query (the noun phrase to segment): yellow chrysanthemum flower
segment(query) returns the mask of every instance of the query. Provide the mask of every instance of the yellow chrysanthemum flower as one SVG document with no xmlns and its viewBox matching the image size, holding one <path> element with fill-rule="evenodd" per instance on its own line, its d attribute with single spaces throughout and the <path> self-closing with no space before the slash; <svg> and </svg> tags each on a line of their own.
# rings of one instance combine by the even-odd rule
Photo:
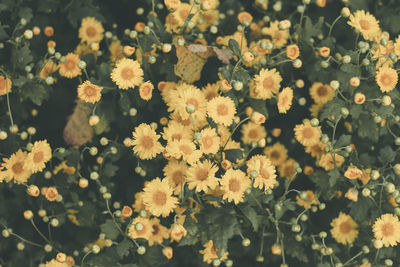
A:
<svg viewBox="0 0 400 267">
<path fill-rule="evenodd" d="M 139 216 L 134 219 L 131 223 L 128 228 L 128 236 L 133 239 L 142 238 L 146 239 L 148 240 L 150 236 L 153 229 L 152 230 L 150 219 Z"/>
<path fill-rule="evenodd" d="M 280 177 L 285 177 L 290 180 L 294 179 L 296 174 L 295 165 L 299 165 L 298 164 L 294 159 L 289 158 L 280 165 L 278 169 Z"/>
<path fill-rule="evenodd" d="M 392 91 L 396 86 L 398 82 L 398 75 L 396 70 L 392 68 L 388 67 L 382 67 L 377 71 L 375 79 L 380 89 L 383 93 L 386 92 Z"/>
<path fill-rule="evenodd" d="M 270 160 L 273 165 L 278 166 L 284 162 L 287 158 L 287 152 L 288 152 L 285 146 L 278 142 L 274 144 L 275 145 L 265 147 L 264 152 L 265 154 Z"/>
<path fill-rule="evenodd" d="M 20 184 L 20 183 L 24 183 L 28 180 L 32 173 L 27 167 L 26 164 L 26 160 L 28 153 L 21 150 L 18 150 L 17 152 L 10 156 L 10 158 L 3 158 L 3 162 L 1 166 L 6 169 L 3 173 L 4 178 L 5 176 L 5 181 L 8 182 L 14 179 L 14 182 Z"/>
<path fill-rule="evenodd" d="M 279 113 L 284 113 L 286 114 L 287 112 L 291 107 L 293 99 L 293 91 L 290 87 L 286 87 L 279 93 L 277 105 L 278 107 Z"/>
<path fill-rule="evenodd" d="M 253 142 L 257 142 L 262 139 L 266 137 L 267 134 L 264 127 L 265 126 L 259 125 L 250 121 L 242 126 L 241 132 L 242 134 L 242 141 L 246 144 L 250 144 Z"/>
<path fill-rule="evenodd" d="M 69 53 L 65 56 L 65 60 L 63 63 L 59 63 L 59 74 L 64 77 L 69 78 L 73 78 L 78 76 L 82 74 L 81 69 L 77 66 L 80 61 L 80 60 L 79 56 L 73 53 Z"/>
<path fill-rule="evenodd" d="M 211 101 L 211 100 L 219 95 L 220 82 L 216 82 L 218 83 L 208 84 L 204 87 L 202 89 L 203 92 L 205 97 L 206 97 L 207 101 Z"/>
<path fill-rule="evenodd" d="M 70 267 L 71 265 L 69 264 L 60 262 L 55 259 L 50 260 L 52 261 L 46 262 L 45 267 Z"/>
<path fill-rule="evenodd" d="M 133 133 L 133 151 L 142 159 L 151 159 L 155 157 L 155 156 L 163 151 L 163 147 L 158 141 L 160 135 L 156 134 L 155 130 L 153 130 L 148 124 L 143 123 L 136 127 Z"/>
<path fill-rule="evenodd" d="M 160 216 L 165 217 L 169 215 L 178 204 L 178 199 L 172 195 L 174 190 L 169 186 L 168 181 L 164 180 L 160 180 L 160 178 L 156 178 L 145 185 L 143 190 L 144 192 L 143 197 L 143 201 L 148 211 L 155 216 Z"/>
<path fill-rule="evenodd" d="M 94 103 L 98 102 L 101 98 L 101 92 L 103 88 L 93 84 L 88 80 L 78 86 L 77 91 L 78 97 L 82 100 L 89 103 Z"/>
<path fill-rule="evenodd" d="M 392 246 L 396 246 L 399 242 L 400 244 L 400 223 L 398 217 L 393 215 L 394 214 L 386 213 L 388 214 L 383 214 L 381 217 L 377 218 L 372 228 L 375 238 L 381 240 L 384 246 L 387 247 Z"/>
<path fill-rule="evenodd" d="M 318 142 L 312 145 L 306 146 L 305 148 L 305 152 L 311 154 L 311 156 L 316 158 L 319 159 L 325 152 L 325 150 L 326 144 L 321 143 L 323 142 L 318 141 Z"/>
<path fill-rule="evenodd" d="M 219 250 L 214 248 L 213 242 L 214 241 L 210 240 L 205 244 L 203 245 L 204 247 L 204 249 L 199 251 L 201 255 L 202 253 L 203 255 L 203 261 L 209 263 L 207 264 L 211 264 L 215 259 L 220 259 L 220 261 L 226 260 L 228 256 L 228 252 L 226 252 L 219 258 L 217 254 L 218 251 Z"/>
<path fill-rule="evenodd" d="M 330 231 L 332 236 L 337 242 L 342 244 L 345 245 L 353 244 L 355 239 L 357 238 L 359 231 L 357 230 L 358 226 L 358 225 L 352 218 L 352 217 L 344 213 L 340 212 L 338 217 L 332 220 L 333 221 L 329 224 L 333 227 Z"/>
<path fill-rule="evenodd" d="M 168 238 L 169 237 L 169 233 L 168 228 L 160 224 L 160 220 L 157 218 L 154 218 L 150 219 L 150 226 L 151 232 L 150 230 L 150 235 L 148 238 L 148 242 L 149 246 L 153 246 L 155 244 L 162 244 L 163 240 Z"/>
<path fill-rule="evenodd" d="M 127 90 L 129 88 L 133 88 L 139 85 L 143 80 L 143 76 L 144 74 L 142 69 L 137 61 L 130 59 L 123 58 L 117 62 L 116 67 L 112 70 L 111 74 L 111 78 L 118 86 L 121 89 Z"/>
<path fill-rule="evenodd" d="M 52 158 L 52 151 L 50 146 L 47 142 L 47 140 L 43 140 L 41 141 L 36 141 L 33 146 L 30 153 L 28 154 L 26 159 L 25 166 L 28 170 L 34 173 L 41 171 L 45 168 L 45 164 Z"/>
<path fill-rule="evenodd" d="M 309 209 L 313 206 L 311 205 L 316 205 L 318 204 L 318 200 L 315 195 L 313 191 L 309 190 L 305 190 L 306 194 L 305 198 L 304 199 L 300 198 L 297 194 L 296 199 L 296 203 L 301 206 L 302 206 L 307 209 Z"/>
<path fill-rule="evenodd" d="M 312 145 L 316 143 L 320 140 L 321 136 L 321 131 L 319 126 L 317 127 L 313 127 L 310 122 L 310 121 L 305 122 L 305 123 L 297 125 L 294 129 L 295 133 L 295 137 L 299 143 L 300 143 L 304 146 L 308 146 Z"/>
<path fill-rule="evenodd" d="M 81 25 L 79 29 L 79 37 L 83 42 L 92 43 L 100 43 L 103 38 L 104 29 L 101 23 L 93 17 L 87 17 L 82 19 Z"/>
<path fill-rule="evenodd" d="M 201 136 L 201 139 L 199 140 L 200 146 L 200 151 L 205 154 L 213 154 L 217 153 L 220 147 L 220 138 L 217 134 L 215 129 L 213 128 L 205 128 L 200 132 Z"/>
<path fill-rule="evenodd" d="M 218 96 L 217 96 L 210 101 L 207 106 L 207 113 L 216 123 L 221 124 L 225 126 L 230 126 L 236 113 L 236 108 L 235 104 L 232 99 L 228 97 Z"/>
<path fill-rule="evenodd" d="M 322 84 L 321 82 L 314 82 L 310 89 L 310 94 L 314 101 L 318 104 L 324 104 L 328 102 L 334 98 L 335 96 L 335 91 L 331 86 L 326 84 Z"/>
<path fill-rule="evenodd" d="M 271 70 L 265 69 L 261 69 L 260 73 L 257 75 L 255 75 L 255 85 L 254 92 L 255 96 L 253 96 L 257 99 L 262 99 L 264 100 L 272 98 L 273 95 L 278 93 L 280 88 L 280 83 L 282 82 L 282 78 L 279 72 L 275 69 L 275 68 Z"/>
<path fill-rule="evenodd" d="M 266 190 L 275 186 L 277 182 L 276 179 L 276 171 L 270 160 L 266 156 L 258 155 L 254 155 L 251 159 L 247 161 L 247 167 L 248 167 L 247 171 L 248 175 L 254 179 L 254 187 Z M 254 175 L 255 177 L 251 176 Z"/>
<path fill-rule="evenodd" d="M 223 196 L 223 200 L 227 199 L 228 203 L 233 201 L 236 205 L 237 204 L 243 201 L 244 193 L 251 185 L 251 181 L 242 170 L 235 170 L 231 168 L 227 170 L 220 181 L 222 191 L 224 191 Z"/>
<path fill-rule="evenodd" d="M 186 182 L 186 178 L 183 172 L 187 169 L 187 165 L 174 159 L 171 159 L 163 169 L 164 179 L 168 181 L 169 185 L 173 188 L 174 192 L 175 195 L 179 195 L 181 191 L 182 185 L 181 186 L 183 180 L 183 186 L 184 186 Z"/>
<path fill-rule="evenodd" d="M 172 157 L 176 159 L 181 159 L 181 158 L 186 162 L 190 164 L 194 164 L 199 160 L 203 153 L 199 150 L 197 150 L 195 145 L 192 141 L 181 139 L 183 140 L 175 140 L 167 144 L 166 149 L 167 155 Z"/>
<path fill-rule="evenodd" d="M 218 170 L 218 167 L 212 164 L 209 160 L 205 160 L 194 165 L 190 167 L 187 171 L 188 188 L 192 190 L 193 188 L 197 192 L 203 191 L 206 192 L 210 189 L 215 189 L 218 184 L 218 180 L 216 179 L 215 174 Z"/>
<path fill-rule="evenodd" d="M 171 142 L 175 140 L 179 140 L 178 141 L 182 139 L 191 140 L 193 139 L 193 127 L 191 126 L 186 126 L 174 120 L 170 120 L 166 128 L 164 126 L 162 135 L 163 139 L 169 142 Z"/>
<path fill-rule="evenodd" d="M 323 154 L 317 163 L 317 165 L 323 168 L 327 171 L 331 170 L 335 168 L 335 163 L 336 161 L 336 166 L 340 167 L 344 162 L 344 157 L 338 154 L 334 153 L 335 157 L 335 160 L 333 160 L 333 157 L 331 153 L 325 153 L 327 154 Z"/>
<path fill-rule="evenodd" d="M 366 12 L 363 10 L 357 10 L 357 11 L 350 15 L 349 19 L 348 24 L 353 27 L 357 30 L 363 35 L 364 39 L 371 41 L 375 40 L 377 36 L 379 36 L 381 31 L 379 26 L 379 22 L 373 15 L 368 12 Z"/>
<path fill-rule="evenodd" d="M 11 79 L 7 78 L 6 79 L 2 76 L 0 74 L 0 96 L 5 95 L 8 93 L 6 92 L 10 93 L 11 91 L 12 83 Z"/>
<path fill-rule="evenodd" d="M 269 35 L 272 39 L 272 41 L 274 45 L 274 47 L 278 48 L 278 49 L 282 47 L 287 43 L 287 39 L 289 38 L 289 31 L 287 30 L 280 30 L 279 27 L 279 21 L 271 21 L 269 27 L 264 27 L 262 30 L 262 34 L 265 35 Z"/>
<path fill-rule="evenodd" d="M 39 74 L 39 77 L 46 79 L 51 74 L 55 72 L 58 68 L 59 67 L 54 61 L 50 60 L 46 60 Z"/>
</svg>

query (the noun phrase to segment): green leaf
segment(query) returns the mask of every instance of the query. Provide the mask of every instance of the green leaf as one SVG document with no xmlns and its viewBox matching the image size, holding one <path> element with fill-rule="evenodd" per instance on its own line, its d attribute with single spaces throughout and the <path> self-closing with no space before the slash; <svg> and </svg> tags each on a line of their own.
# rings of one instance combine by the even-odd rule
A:
<svg viewBox="0 0 400 267">
<path fill-rule="evenodd" d="M 259 219 L 257 213 L 252 207 L 248 206 L 244 206 L 240 208 L 242 209 L 241 210 L 249 221 L 250 221 L 255 232 L 259 231 L 258 230 L 259 224 Z"/>
<path fill-rule="evenodd" d="M 337 168 L 332 170 L 328 172 L 329 176 L 329 184 L 332 188 L 334 186 L 340 177 L 341 176 L 339 171 Z"/>
<path fill-rule="evenodd" d="M 225 150 L 225 153 L 226 159 L 234 163 L 238 160 L 242 159 L 244 156 L 244 154 L 242 150 L 240 149 L 231 149 L 229 150 Z"/>
<path fill-rule="evenodd" d="M 106 163 L 103 167 L 101 175 L 108 178 L 114 177 L 119 168 L 118 166 L 114 165 L 111 163 Z"/>
<path fill-rule="evenodd" d="M 239 57 L 240 59 L 241 55 L 241 51 L 239 45 L 237 41 L 233 39 L 229 39 L 229 47 L 235 55 Z"/>
<path fill-rule="evenodd" d="M 267 118 L 268 118 L 268 111 L 266 105 L 266 101 L 261 99 L 248 98 L 248 102 L 253 109 L 254 107 L 254 110 L 262 114 Z"/>
<path fill-rule="evenodd" d="M 334 145 L 335 148 L 338 148 L 346 146 L 350 144 L 351 142 L 351 135 L 341 135 L 339 139 L 338 139 Z"/>
<path fill-rule="evenodd" d="M 33 12 L 31 8 L 27 7 L 21 7 L 19 10 L 18 15 L 19 15 L 21 19 L 22 18 L 26 19 L 27 23 L 28 22 L 32 19 L 33 15 Z"/>
<path fill-rule="evenodd" d="M 360 76 L 361 74 L 361 68 L 358 66 L 354 64 L 352 64 L 348 63 L 350 64 L 345 64 L 341 65 L 340 70 L 341 70 L 346 73 L 351 74 L 353 76 Z"/>
<path fill-rule="evenodd" d="M 28 65 L 33 59 L 33 55 L 32 57 L 31 51 L 29 47 L 29 44 L 26 44 L 23 46 L 18 50 L 13 50 L 13 58 L 16 62 L 16 66 L 21 70 L 24 70 L 27 64 Z"/>
<path fill-rule="evenodd" d="M 119 255 L 121 259 L 129 255 L 129 250 L 134 247 L 132 241 L 127 238 L 124 238 L 116 247 L 117 254 Z"/>
<path fill-rule="evenodd" d="M 43 101 L 49 97 L 49 93 L 47 88 L 43 85 L 35 82 L 26 82 L 21 88 L 21 95 L 25 98 L 23 99 L 28 99 L 32 101 L 35 104 L 39 106 L 42 105 Z"/>
<path fill-rule="evenodd" d="M 112 219 L 107 219 L 105 223 L 100 225 L 101 232 L 105 234 L 107 238 L 115 240 L 119 235 L 120 233 L 113 221 Z"/>
<path fill-rule="evenodd" d="M 379 161 L 384 165 L 385 165 L 393 161 L 396 155 L 396 152 L 392 150 L 393 149 L 389 146 L 386 146 L 381 149 L 380 148 L 379 155 Z"/>
<path fill-rule="evenodd" d="M 1 24 L 0 22 L 0 40 L 4 40 L 8 38 L 9 37 L 5 30 L 4 29 L 4 28 Z"/>
<path fill-rule="evenodd" d="M 376 125 L 371 117 L 365 114 L 362 114 L 359 119 L 360 123 L 359 127 L 358 128 L 358 136 L 362 138 L 366 138 L 371 140 L 375 142 L 377 142 L 379 138 L 379 133 L 377 129 Z"/>
</svg>

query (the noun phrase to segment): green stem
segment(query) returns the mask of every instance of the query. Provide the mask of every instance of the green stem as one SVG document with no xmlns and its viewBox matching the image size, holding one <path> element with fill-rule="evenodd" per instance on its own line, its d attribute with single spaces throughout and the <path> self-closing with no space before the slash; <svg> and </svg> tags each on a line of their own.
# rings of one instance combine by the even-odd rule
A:
<svg viewBox="0 0 400 267">
<path fill-rule="evenodd" d="M 333 27 L 336 23 L 338 20 L 339 22 L 339 19 L 343 16 L 339 15 L 334 21 L 330 27 L 328 35 L 328 39 L 331 35 L 331 34 Z"/>
</svg>

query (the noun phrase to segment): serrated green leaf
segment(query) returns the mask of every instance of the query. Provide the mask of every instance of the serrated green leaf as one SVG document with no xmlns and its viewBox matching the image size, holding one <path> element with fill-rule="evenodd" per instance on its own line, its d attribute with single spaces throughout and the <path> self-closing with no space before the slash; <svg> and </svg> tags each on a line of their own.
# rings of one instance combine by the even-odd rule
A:
<svg viewBox="0 0 400 267">
<path fill-rule="evenodd" d="M 266 101 L 261 99 L 248 98 L 248 102 L 253 109 L 258 112 L 262 114 L 267 118 L 268 118 L 268 110 L 266 106 Z"/>
<path fill-rule="evenodd" d="M 0 40 L 4 40 L 8 38 L 9 37 L 8 35 L 1 24 L 0 22 Z"/>
<path fill-rule="evenodd" d="M 393 161 L 396 155 L 396 152 L 392 150 L 393 149 L 389 146 L 386 146 L 381 149 L 380 148 L 379 155 L 379 161 L 384 165 L 385 165 Z"/>
<path fill-rule="evenodd" d="M 249 206 L 245 206 L 241 207 L 241 209 L 242 213 L 243 212 L 246 217 L 251 223 L 254 231 L 257 232 L 259 227 L 259 223 L 260 223 L 257 212 L 251 207 Z"/>
<path fill-rule="evenodd" d="M 129 255 L 129 251 L 132 247 L 133 249 L 133 242 L 127 238 L 125 238 L 116 246 L 116 250 L 121 259 Z"/>
<path fill-rule="evenodd" d="M 353 136 L 349 135 L 341 135 L 339 139 L 335 142 L 334 147 L 337 148 L 343 147 L 349 145 L 351 142 L 351 137 Z"/>
<path fill-rule="evenodd" d="M 48 98 L 50 94 L 49 93 L 48 89 L 43 85 L 39 83 L 33 82 L 26 82 L 21 88 L 21 93 L 24 98 L 24 99 L 28 99 L 32 101 L 35 104 L 39 106 L 42 105 L 43 101 Z"/>
<path fill-rule="evenodd" d="M 236 162 L 238 160 L 243 159 L 244 155 L 243 151 L 240 149 L 231 149 L 229 150 L 225 150 L 225 153 L 226 159 L 232 162 Z"/>
<path fill-rule="evenodd" d="M 120 233 L 113 221 L 112 219 L 107 219 L 105 223 L 100 225 L 101 232 L 105 234 L 107 239 L 108 238 L 114 240 L 118 237 Z"/>
<path fill-rule="evenodd" d="M 111 163 L 106 163 L 103 167 L 101 174 L 104 177 L 110 178 L 115 176 L 115 175 L 119 168 L 118 166 L 114 165 Z"/>
</svg>

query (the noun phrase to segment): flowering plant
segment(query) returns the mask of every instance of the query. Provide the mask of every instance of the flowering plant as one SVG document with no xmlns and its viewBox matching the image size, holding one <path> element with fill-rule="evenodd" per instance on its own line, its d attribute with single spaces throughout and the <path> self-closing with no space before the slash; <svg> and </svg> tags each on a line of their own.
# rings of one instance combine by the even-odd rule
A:
<svg viewBox="0 0 400 267">
<path fill-rule="evenodd" d="M 0 5 L 0 183 L 1 266 L 37 266 L 46 267 L 91 266 L 238 266 L 252 264 L 260 266 L 315 266 L 320 267 L 361 266 L 398 266 L 399 256 L 396 247 L 400 241 L 399 145 L 400 125 L 398 79 L 400 48 L 398 5 L 392 0 L 293 1 L 285 0 L 168 0 L 116 1 L 71 0 L 65 5 L 56 0 L 16 1 L 4 0 Z"/>
</svg>

